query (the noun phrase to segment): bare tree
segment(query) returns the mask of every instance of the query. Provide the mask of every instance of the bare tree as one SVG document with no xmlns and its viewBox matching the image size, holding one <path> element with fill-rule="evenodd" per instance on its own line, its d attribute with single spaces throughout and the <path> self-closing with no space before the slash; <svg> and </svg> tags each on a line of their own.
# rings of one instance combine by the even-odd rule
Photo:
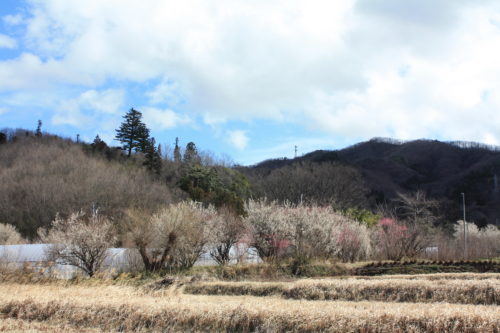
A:
<svg viewBox="0 0 500 333">
<path fill-rule="evenodd" d="M 127 231 L 129 239 L 133 242 L 140 254 L 146 269 L 150 271 L 156 271 L 166 267 L 166 265 L 185 267 L 191 267 L 199 257 L 207 241 L 207 235 L 206 226 L 215 215 L 213 208 L 204 208 L 201 204 L 193 202 L 182 202 L 168 205 L 155 214 L 149 214 L 143 211 L 131 210 L 127 211 L 127 221 L 124 225 Z"/>
<path fill-rule="evenodd" d="M 176 241 L 177 237 L 173 229 L 166 230 L 165 226 L 158 225 L 151 214 L 146 211 L 138 209 L 128 209 L 126 215 L 124 225 L 128 237 L 137 249 L 141 257 L 144 264 L 144 268 L 149 271 L 156 271 L 162 268 Z"/>
<path fill-rule="evenodd" d="M 297 163 L 270 171 L 268 175 L 262 177 L 258 177 L 253 179 L 258 191 L 264 196 L 271 200 L 276 200 L 280 202 L 290 202 L 297 204 L 304 202 L 314 203 L 322 205 L 334 204 L 335 208 L 340 209 L 345 209 L 353 207 L 361 207 L 366 205 L 366 197 L 367 191 L 361 173 L 353 167 L 343 165 L 336 163 L 317 163 L 305 162 L 303 163 Z"/>
<path fill-rule="evenodd" d="M 100 270 L 108 254 L 108 248 L 115 243 L 116 239 L 113 227 L 110 221 L 96 213 L 87 218 L 83 212 L 71 214 L 69 218 L 63 219 L 57 215 L 51 225 L 51 229 L 39 229 L 39 235 L 42 241 L 50 244 L 46 252 L 46 256 L 50 260 L 63 265 L 67 265 L 78 267 L 91 277 Z"/>
<path fill-rule="evenodd" d="M 437 219 L 433 211 L 438 207 L 438 202 L 435 200 L 427 198 L 426 193 L 420 190 L 413 193 L 398 193 L 398 197 L 395 199 L 396 207 L 396 212 L 399 217 L 405 220 L 409 223 L 416 225 L 418 224 L 424 226 L 432 227 L 433 224 Z"/>
</svg>

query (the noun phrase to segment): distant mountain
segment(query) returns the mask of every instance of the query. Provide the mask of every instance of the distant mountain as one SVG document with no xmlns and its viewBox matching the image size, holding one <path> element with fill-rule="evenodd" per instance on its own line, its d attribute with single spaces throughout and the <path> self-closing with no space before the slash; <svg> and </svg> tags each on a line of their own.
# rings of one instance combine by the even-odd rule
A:
<svg viewBox="0 0 500 333">
<path fill-rule="evenodd" d="M 294 159 L 281 159 L 267 160 L 249 168 L 248 172 L 260 172 L 261 174 L 292 165 L 305 162 L 321 164 L 327 162 L 334 162 L 353 167 L 360 171 L 369 190 L 368 196 L 373 204 L 391 200 L 400 192 L 411 192 L 422 189 L 430 196 L 441 201 L 442 210 L 447 220 L 457 220 L 461 218 L 461 192 L 465 193 L 466 200 L 467 220 L 473 220 L 479 225 L 500 223 L 500 199 L 498 181 L 500 174 L 500 148 L 472 142 L 442 142 L 435 140 L 419 140 L 404 142 L 390 139 L 376 138 L 344 149 L 334 151 L 318 150 Z"/>
</svg>

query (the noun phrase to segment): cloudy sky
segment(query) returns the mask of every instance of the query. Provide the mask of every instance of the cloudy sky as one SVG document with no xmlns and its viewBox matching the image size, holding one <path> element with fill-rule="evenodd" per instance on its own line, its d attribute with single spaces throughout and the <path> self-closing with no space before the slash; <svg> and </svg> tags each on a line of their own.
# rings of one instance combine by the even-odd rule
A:
<svg viewBox="0 0 500 333">
<path fill-rule="evenodd" d="M 325 1 L 273 0 L 175 0 L 0 0 L 0 127 L 35 128 L 38 119 L 42 120 L 44 130 L 70 137 L 80 136 L 91 142 L 97 133 L 110 144 L 124 113 L 133 106 L 143 113 L 145 122 L 159 143 L 170 145 L 179 137 L 181 145 L 193 140 L 200 149 L 231 156 L 236 163 L 250 164 L 272 157 L 293 157 L 295 144 L 300 155 L 316 149 L 336 149 L 377 136 L 404 139 L 472 140 L 492 144 L 500 144 L 500 2 L 484 0 L 329 0 Z"/>
</svg>

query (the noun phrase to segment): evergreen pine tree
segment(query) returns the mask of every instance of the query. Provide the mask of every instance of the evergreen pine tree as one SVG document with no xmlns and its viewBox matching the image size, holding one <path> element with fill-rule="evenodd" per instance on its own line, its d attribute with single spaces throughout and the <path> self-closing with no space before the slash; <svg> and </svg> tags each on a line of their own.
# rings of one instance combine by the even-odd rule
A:
<svg viewBox="0 0 500 333">
<path fill-rule="evenodd" d="M 92 144 L 91 145 L 94 151 L 96 150 L 99 151 L 103 151 L 108 148 L 107 144 L 98 136 L 100 135 L 96 135 L 96 136 Z"/>
<path fill-rule="evenodd" d="M 158 144 L 157 149 L 157 153 L 161 160 L 162 158 L 163 160 L 162 148 L 161 144 Z"/>
<path fill-rule="evenodd" d="M 138 151 L 145 152 L 146 148 L 147 149 L 149 137 L 149 130 L 146 126 L 142 121 L 142 113 L 132 108 L 124 117 L 123 115 L 124 120 L 121 125 L 119 129 L 116 130 L 116 140 L 122 142 L 123 146 L 123 149 L 127 151 L 127 156 L 130 157 L 133 149 L 137 152 Z"/>
<path fill-rule="evenodd" d="M 35 136 L 40 137 L 42 136 L 42 132 L 41 129 L 42 125 L 42 121 L 40 120 L 38 120 L 38 123 L 37 128 L 35 134 Z"/>
<path fill-rule="evenodd" d="M 153 166 L 153 170 L 157 175 L 161 175 L 162 168 L 163 162 L 161 150 L 161 146 L 160 143 L 154 153 Z"/>
<path fill-rule="evenodd" d="M 179 144 L 178 146 L 179 140 L 177 136 L 176 138 L 174 152 L 174 161 L 177 162 L 181 162 L 181 154 Z"/>
<path fill-rule="evenodd" d="M 198 164 L 200 163 L 200 159 L 197 150 L 196 146 L 194 142 L 190 142 L 186 145 L 186 149 L 184 153 L 184 162 L 188 164 Z"/>
<path fill-rule="evenodd" d="M 160 146 L 156 147 L 156 142 L 154 138 L 147 139 L 147 146 L 145 150 L 145 159 L 144 164 L 147 168 L 149 170 L 159 175 L 161 174 L 162 162 Z"/>
</svg>

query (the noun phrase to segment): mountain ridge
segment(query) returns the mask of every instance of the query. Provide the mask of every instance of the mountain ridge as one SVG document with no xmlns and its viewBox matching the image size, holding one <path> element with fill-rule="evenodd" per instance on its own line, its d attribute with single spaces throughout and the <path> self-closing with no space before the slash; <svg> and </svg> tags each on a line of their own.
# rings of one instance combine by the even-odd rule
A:
<svg viewBox="0 0 500 333">
<path fill-rule="evenodd" d="M 276 170 L 287 166 L 305 162 L 316 163 L 333 162 L 353 167 L 360 171 L 370 192 L 370 196 L 377 204 L 394 199 L 398 193 L 423 190 L 431 197 L 441 200 L 447 208 L 447 219 L 458 220 L 461 215 L 461 193 L 465 193 L 469 219 L 480 225 L 491 223 L 497 223 L 500 216 L 500 197 L 498 191 L 498 177 L 500 173 L 500 147 L 475 142 L 461 141 L 443 141 L 423 139 L 408 141 L 403 141 L 386 138 L 374 138 L 339 150 L 317 150 L 293 159 L 273 159 L 264 161 L 249 167 L 250 170 Z"/>
</svg>

